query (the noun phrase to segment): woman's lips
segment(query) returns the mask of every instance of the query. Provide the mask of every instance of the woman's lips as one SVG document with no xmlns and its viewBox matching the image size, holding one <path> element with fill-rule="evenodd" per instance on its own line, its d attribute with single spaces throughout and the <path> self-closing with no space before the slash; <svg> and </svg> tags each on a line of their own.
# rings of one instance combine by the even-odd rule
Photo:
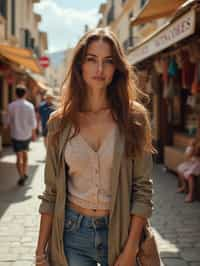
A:
<svg viewBox="0 0 200 266">
<path fill-rule="evenodd" d="M 96 77 L 96 76 L 92 78 L 95 80 L 100 81 L 104 81 L 106 79 L 103 77 Z"/>
</svg>

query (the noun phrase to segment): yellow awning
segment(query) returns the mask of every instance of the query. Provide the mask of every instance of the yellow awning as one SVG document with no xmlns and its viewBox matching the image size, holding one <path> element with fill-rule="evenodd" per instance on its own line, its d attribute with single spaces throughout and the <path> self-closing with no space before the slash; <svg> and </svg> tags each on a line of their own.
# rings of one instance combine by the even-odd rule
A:
<svg viewBox="0 0 200 266">
<path fill-rule="evenodd" d="M 138 15 L 131 20 L 131 24 L 132 26 L 140 24 L 149 22 L 155 19 L 159 19 L 160 18 L 169 16 L 173 14 L 186 0 L 148 0 L 144 7 L 139 13 Z"/>
<path fill-rule="evenodd" d="M 23 66 L 36 73 L 42 74 L 42 71 L 37 61 L 33 56 L 33 55 L 32 51 L 27 49 L 15 47 L 4 45 L 0 45 L 0 55 L 5 58 L 12 62 L 16 63 Z"/>
</svg>

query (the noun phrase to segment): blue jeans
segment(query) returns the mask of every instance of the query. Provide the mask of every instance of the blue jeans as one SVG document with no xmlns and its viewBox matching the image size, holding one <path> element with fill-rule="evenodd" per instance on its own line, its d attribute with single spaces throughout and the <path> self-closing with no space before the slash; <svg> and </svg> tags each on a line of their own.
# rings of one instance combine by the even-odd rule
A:
<svg viewBox="0 0 200 266">
<path fill-rule="evenodd" d="M 69 266 L 96 266 L 98 262 L 102 266 L 108 266 L 108 227 L 109 217 L 95 217 L 84 216 L 80 214 L 74 210 L 68 207 L 65 214 L 64 233 L 63 238 L 65 255 L 67 259 Z"/>
</svg>

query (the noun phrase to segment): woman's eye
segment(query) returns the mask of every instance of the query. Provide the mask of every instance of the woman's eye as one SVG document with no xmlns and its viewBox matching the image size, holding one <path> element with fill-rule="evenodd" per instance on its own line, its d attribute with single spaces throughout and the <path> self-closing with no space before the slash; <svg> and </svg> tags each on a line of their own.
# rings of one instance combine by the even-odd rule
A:
<svg viewBox="0 0 200 266">
<path fill-rule="evenodd" d="M 95 58 L 91 58 L 89 57 L 85 59 L 87 60 L 85 61 L 90 62 L 96 62 Z"/>
<path fill-rule="evenodd" d="M 104 61 L 106 62 L 104 63 L 109 64 L 113 64 L 113 60 L 112 59 L 108 59 Z"/>
</svg>

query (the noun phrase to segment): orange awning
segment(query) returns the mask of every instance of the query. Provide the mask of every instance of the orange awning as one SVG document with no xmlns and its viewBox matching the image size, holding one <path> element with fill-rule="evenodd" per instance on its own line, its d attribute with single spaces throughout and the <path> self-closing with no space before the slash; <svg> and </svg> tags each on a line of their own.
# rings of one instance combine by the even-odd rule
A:
<svg viewBox="0 0 200 266">
<path fill-rule="evenodd" d="M 42 71 L 37 61 L 33 56 L 33 55 L 32 51 L 27 49 L 15 47 L 4 45 L 0 45 L 0 56 L 1 56 L 7 59 L 12 62 L 16 63 L 23 66 L 36 73 L 42 74 Z"/>
<path fill-rule="evenodd" d="M 131 24 L 132 26 L 140 24 L 149 22 L 155 19 L 158 19 L 164 17 L 171 16 L 180 6 L 186 2 L 186 0 L 148 0 L 144 7 L 143 8 L 136 17 L 135 17 L 131 20 Z"/>
</svg>

